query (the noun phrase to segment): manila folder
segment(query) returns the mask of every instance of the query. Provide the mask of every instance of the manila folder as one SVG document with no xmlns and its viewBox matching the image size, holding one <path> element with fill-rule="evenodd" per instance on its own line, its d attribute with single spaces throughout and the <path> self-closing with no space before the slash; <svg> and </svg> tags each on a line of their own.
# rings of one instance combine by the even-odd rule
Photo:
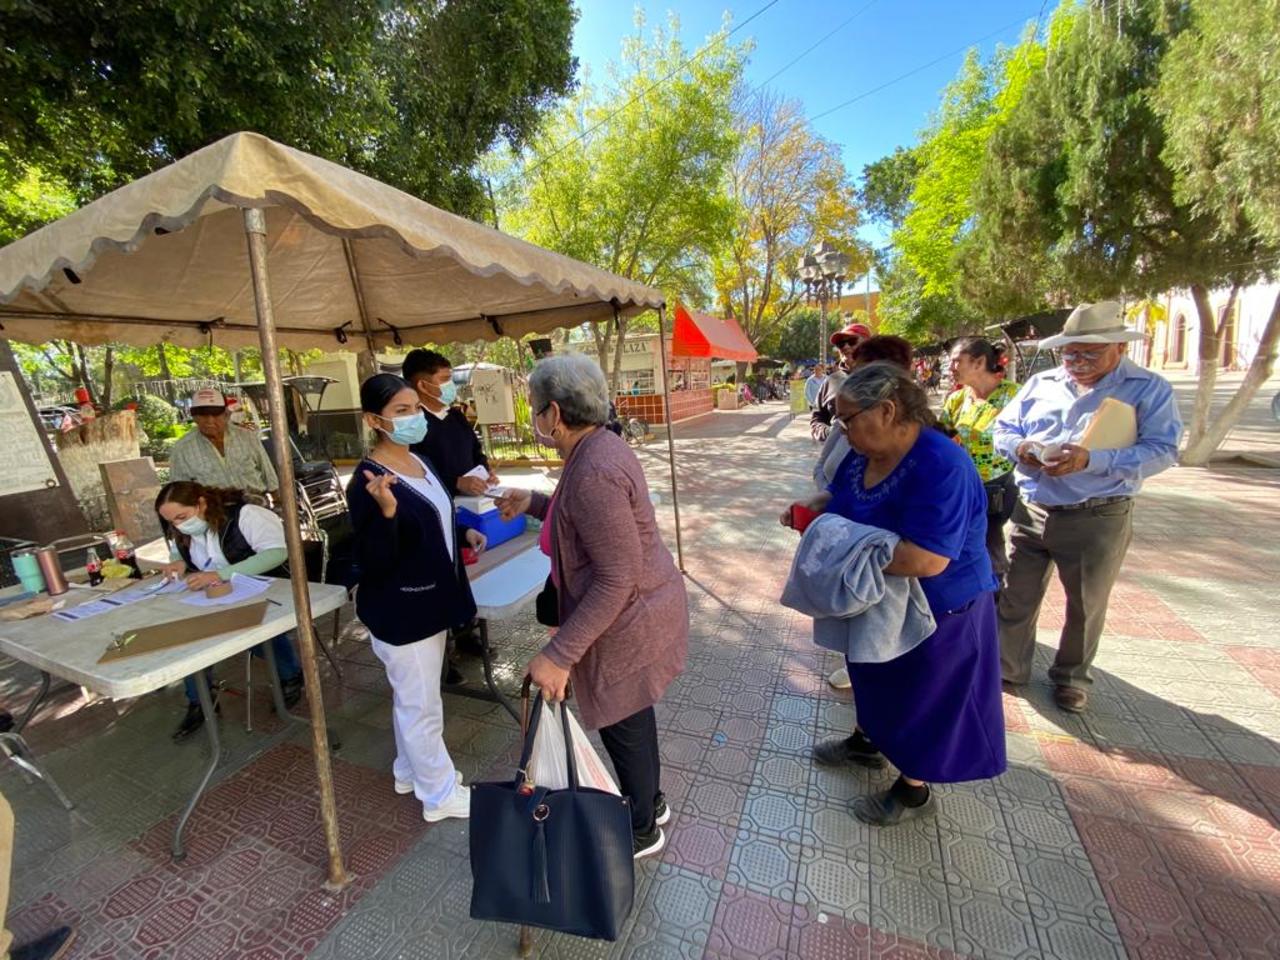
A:
<svg viewBox="0 0 1280 960">
<path fill-rule="evenodd" d="M 1090 450 L 1106 450 L 1121 449 L 1134 445 L 1137 441 L 1136 411 L 1132 405 L 1110 397 L 1104 399 L 1085 430 L 1079 445 Z"/>
</svg>

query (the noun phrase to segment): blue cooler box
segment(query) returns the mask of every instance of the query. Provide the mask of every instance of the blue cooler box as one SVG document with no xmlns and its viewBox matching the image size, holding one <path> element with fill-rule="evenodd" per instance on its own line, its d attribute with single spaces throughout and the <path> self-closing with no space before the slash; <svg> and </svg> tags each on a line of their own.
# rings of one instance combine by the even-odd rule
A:
<svg viewBox="0 0 1280 960">
<path fill-rule="evenodd" d="M 527 518 L 523 513 L 508 521 L 503 521 L 497 509 L 478 514 L 463 506 L 456 507 L 458 523 L 479 531 L 487 538 L 487 547 L 491 548 L 516 538 L 525 532 Z"/>
</svg>

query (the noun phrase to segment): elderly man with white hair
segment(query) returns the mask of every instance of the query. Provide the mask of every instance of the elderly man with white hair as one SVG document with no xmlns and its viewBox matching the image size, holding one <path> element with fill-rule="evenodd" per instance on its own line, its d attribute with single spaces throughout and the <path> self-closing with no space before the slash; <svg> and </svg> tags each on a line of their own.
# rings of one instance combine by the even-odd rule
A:
<svg viewBox="0 0 1280 960">
<path fill-rule="evenodd" d="M 1142 339 L 1143 334 L 1126 329 L 1120 304 L 1109 301 L 1079 306 L 1070 315 L 1061 334 L 1042 341 L 1042 348 L 1061 348 L 1062 365 L 1032 377 L 998 416 L 993 433 L 995 451 L 1015 462 L 1019 501 L 1012 516 L 1012 558 L 998 609 L 1004 682 L 1016 685 L 1029 681 L 1039 612 L 1055 564 L 1066 594 L 1067 610 L 1056 658 L 1049 672 L 1056 705 L 1069 712 L 1082 712 L 1087 705 L 1090 670 L 1104 626 L 1109 598 L 1131 540 L 1133 499 L 1146 479 L 1173 465 L 1182 428 L 1172 389 L 1165 379 L 1125 358 L 1126 342 Z"/>
</svg>

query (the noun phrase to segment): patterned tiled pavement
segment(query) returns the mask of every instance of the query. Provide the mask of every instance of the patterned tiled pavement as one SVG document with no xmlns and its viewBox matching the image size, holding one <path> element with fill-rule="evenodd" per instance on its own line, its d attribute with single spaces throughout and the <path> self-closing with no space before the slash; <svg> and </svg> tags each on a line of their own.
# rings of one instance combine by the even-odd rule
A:
<svg viewBox="0 0 1280 960">
<path fill-rule="evenodd" d="M 1171 471 L 1150 484 L 1137 509 L 1134 544 L 1112 606 L 1089 713 L 1078 719 L 1055 710 L 1043 674 L 1064 606 L 1052 593 L 1042 613 L 1037 682 L 1005 702 L 1011 770 L 997 781 L 941 787 L 938 819 L 877 832 L 852 820 L 848 800 L 890 782 L 891 774 L 818 770 L 806 756 L 814 740 L 850 730 L 854 708 L 822 680 L 835 661 L 811 645 L 807 623 L 776 604 L 794 540 L 773 517 L 804 488 L 813 448 L 802 428 L 773 405 L 677 428 L 692 627 L 690 666 L 660 707 L 664 785 L 675 811 L 668 849 L 638 869 L 635 911 L 620 942 L 610 945 L 542 934 L 535 947 L 543 958 L 947 958 L 1280 957 L 1280 621 L 1273 594 L 1280 567 L 1280 478 L 1266 470 Z M 343 628 L 341 682 L 326 669 L 326 704 L 344 744 L 334 760 L 342 835 L 353 884 L 336 896 L 322 891 L 324 856 L 306 736 L 272 719 L 263 689 L 254 688 L 256 733 L 243 732 L 243 693 L 224 696 L 225 771 L 192 820 L 188 860 L 174 865 L 166 855 L 172 820 L 204 757 L 202 740 L 174 747 L 167 736 L 182 707 L 177 690 L 122 704 L 85 701 L 74 688 L 59 691 L 29 730 L 31 741 L 78 803 L 71 816 L 6 764 L 0 782 L 19 818 L 10 924 L 20 939 L 58 921 L 80 925 L 76 958 L 386 958 L 514 956 L 514 929 L 469 921 L 465 823 L 423 824 L 416 803 L 391 792 L 389 704 L 385 678 L 356 623 Z M 495 706 L 449 696 L 446 740 L 466 777 L 508 776 L 518 731 Z M 541 637 L 528 616 L 494 626 L 508 688 Z M 34 685 L 31 670 L 0 664 L 2 702 L 20 708 Z M 653 443 L 641 453 L 668 522 L 669 486 L 662 446 Z M 227 663 L 220 672 L 228 687 L 243 689 L 242 663 Z"/>
</svg>

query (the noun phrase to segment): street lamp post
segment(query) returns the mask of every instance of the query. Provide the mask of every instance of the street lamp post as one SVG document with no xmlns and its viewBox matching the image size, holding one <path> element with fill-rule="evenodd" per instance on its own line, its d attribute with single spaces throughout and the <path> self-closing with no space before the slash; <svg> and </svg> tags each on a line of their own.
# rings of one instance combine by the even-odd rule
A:
<svg viewBox="0 0 1280 960">
<path fill-rule="evenodd" d="M 820 341 L 818 356 L 821 363 L 827 363 L 829 348 L 827 310 L 830 300 L 838 302 L 850 260 L 849 256 L 837 250 L 829 242 L 823 241 L 814 247 L 813 252 L 804 256 L 799 262 L 798 273 L 804 285 L 806 298 L 809 303 L 819 303 L 821 312 Z"/>
</svg>

